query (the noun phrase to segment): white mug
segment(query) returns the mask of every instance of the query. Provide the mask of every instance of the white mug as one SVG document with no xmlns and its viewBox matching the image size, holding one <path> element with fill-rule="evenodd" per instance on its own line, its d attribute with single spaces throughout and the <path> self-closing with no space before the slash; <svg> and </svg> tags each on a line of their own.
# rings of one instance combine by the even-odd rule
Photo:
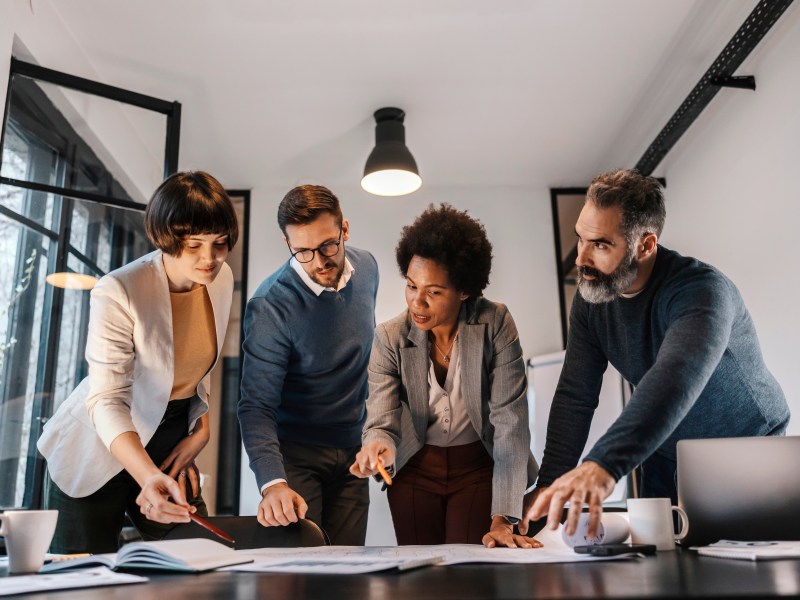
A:
<svg viewBox="0 0 800 600">
<path fill-rule="evenodd" d="M 686 536 L 689 526 L 688 518 L 684 510 L 677 506 L 672 506 L 670 498 L 639 498 L 637 499 L 628 499 L 627 504 L 632 543 L 649 544 L 654 544 L 658 550 L 675 550 L 675 540 L 681 540 Z M 678 534 L 675 533 L 672 515 L 673 510 L 680 516 L 681 530 Z"/>
<path fill-rule="evenodd" d="M 6 538 L 6 547 L 9 558 L 9 573 L 35 573 L 42 567 L 46 553 L 52 540 L 56 526 L 58 514 L 57 510 L 17 510 L 0 513 L 0 534 Z"/>
</svg>

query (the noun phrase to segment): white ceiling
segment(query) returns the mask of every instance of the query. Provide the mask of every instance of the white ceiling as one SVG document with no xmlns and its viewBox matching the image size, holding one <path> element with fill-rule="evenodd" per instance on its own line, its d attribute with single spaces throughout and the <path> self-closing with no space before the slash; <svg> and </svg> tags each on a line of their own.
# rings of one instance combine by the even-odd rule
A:
<svg viewBox="0 0 800 600">
<path fill-rule="evenodd" d="M 373 111 L 387 105 L 406 110 L 407 143 L 418 162 L 425 187 L 583 185 L 596 173 L 612 166 L 632 166 L 757 3 L 753 0 L 410 0 L 392 3 L 381 0 L 54 0 L 49 3 L 72 34 L 96 73 L 74 73 L 183 104 L 181 168 L 208 168 L 229 187 L 291 186 L 299 182 L 320 182 L 335 188 L 358 182 L 374 136 Z"/>
</svg>

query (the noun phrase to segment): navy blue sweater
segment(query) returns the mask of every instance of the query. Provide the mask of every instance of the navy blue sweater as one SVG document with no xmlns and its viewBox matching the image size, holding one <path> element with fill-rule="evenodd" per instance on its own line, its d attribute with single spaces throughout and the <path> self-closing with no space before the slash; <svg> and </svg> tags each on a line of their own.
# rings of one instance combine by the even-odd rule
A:
<svg viewBox="0 0 800 600">
<path fill-rule="evenodd" d="M 243 441 L 259 486 L 277 478 L 286 478 L 278 440 L 345 449 L 360 445 L 362 427 L 365 420 L 365 402 L 368 394 L 367 369 L 375 325 L 375 306 L 378 283 L 378 271 L 375 259 L 369 252 L 346 246 L 346 255 L 355 271 L 341 292 L 324 291 L 319 297 L 307 286 L 288 262 L 262 283 L 248 303 L 244 323 L 244 359 L 240 401 L 238 411 Z"/>
<path fill-rule="evenodd" d="M 577 293 L 570 313 L 570 327 L 565 361 L 549 417 L 546 445 L 538 483 L 545 486 L 576 465 L 583 451 L 602 382 L 602 376 L 609 362 L 637 389 L 619 417 L 585 457 L 599 464 L 619 479 L 655 453 L 674 464 L 678 439 L 690 438 L 733 437 L 782 434 L 789 420 L 789 410 L 780 386 L 764 364 L 754 325 L 736 286 L 714 267 L 659 246 L 654 269 L 646 288 L 637 296 L 600 304 L 589 304 Z M 674 487 L 674 482 L 664 482 L 662 489 Z"/>
</svg>

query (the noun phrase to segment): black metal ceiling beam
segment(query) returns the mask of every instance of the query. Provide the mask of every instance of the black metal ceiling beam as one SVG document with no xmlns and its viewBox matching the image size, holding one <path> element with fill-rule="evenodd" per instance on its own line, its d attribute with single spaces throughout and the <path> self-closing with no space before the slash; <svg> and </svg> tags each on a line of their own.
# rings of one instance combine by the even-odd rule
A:
<svg viewBox="0 0 800 600">
<path fill-rule="evenodd" d="M 642 156 L 635 167 L 640 173 L 647 175 L 651 174 L 675 144 L 691 125 L 722 87 L 734 87 L 755 90 L 755 79 L 751 76 L 737 77 L 733 74 L 794 0 L 761 0 L 756 6 L 739 29 Z"/>
</svg>

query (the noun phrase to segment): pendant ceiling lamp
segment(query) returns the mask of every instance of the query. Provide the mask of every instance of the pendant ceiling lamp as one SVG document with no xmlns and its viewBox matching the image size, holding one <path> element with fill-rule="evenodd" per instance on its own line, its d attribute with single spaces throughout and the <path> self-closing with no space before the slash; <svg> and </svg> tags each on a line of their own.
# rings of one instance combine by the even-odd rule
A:
<svg viewBox="0 0 800 600">
<path fill-rule="evenodd" d="M 422 183 L 415 160 L 405 144 L 404 110 L 388 107 L 377 110 L 374 115 L 376 121 L 375 146 L 367 160 L 361 184 L 364 190 L 375 195 L 388 196 L 398 196 L 411 193 L 419 189 Z"/>
</svg>

